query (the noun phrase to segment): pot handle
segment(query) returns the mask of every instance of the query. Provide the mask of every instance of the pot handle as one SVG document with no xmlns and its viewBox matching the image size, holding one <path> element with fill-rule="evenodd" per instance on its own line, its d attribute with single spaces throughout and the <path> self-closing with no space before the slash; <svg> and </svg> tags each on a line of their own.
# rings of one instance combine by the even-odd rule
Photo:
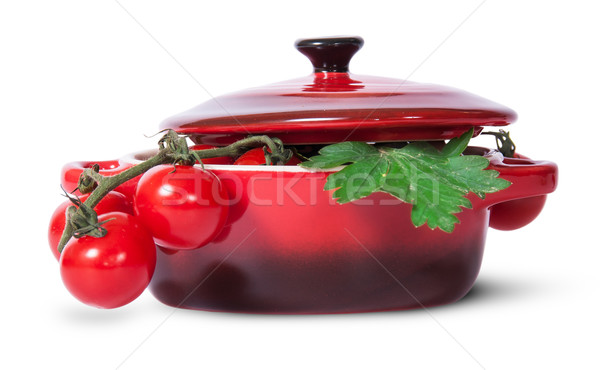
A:
<svg viewBox="0 0 600 370">
<path fill-rule="evenodd" d="M 516 153 L 514 158 L 505 158 L 499 152 L 494 151 L 489 158 L 490 164 L 488 168 L 499 172 L 499 177 L 507 180 L 513 183 L 507 189 L 487 195 L 483 203 L 488 206 L 507 201 L 548 194 L 554 191 L 557 187 L 558 169 L 556 164 L 552 162 L 543 160 L 533 160 Z"/>
<path fill-rule="evenodd" d="M 505 158 L 498 152 L 494 151 L 490 156 L 490 164 L 488 168 L 498 171 L 500 177 L 513 183 L 508 188 L 495 193 L 487 194 L 485 200 L 480 200 L 481 206 L 490 208 L 490 226 L 500 230 L 513 230 L 524 226 L 533 221 L 541 211 L 546 199 L 546 195 L 554 191 L 557 187 L 558 171 L 557 165 L 553 162 L 541 160 L 532 160 L 516 153 L 514 158 Z"/>
</svg>

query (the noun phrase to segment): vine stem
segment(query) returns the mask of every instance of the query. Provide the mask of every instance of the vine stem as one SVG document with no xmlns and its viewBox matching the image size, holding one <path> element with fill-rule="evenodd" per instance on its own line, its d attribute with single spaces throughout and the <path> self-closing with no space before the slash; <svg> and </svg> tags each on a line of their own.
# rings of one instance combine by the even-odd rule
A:
<svg viewBox="0 0 600 370">
<path fill-rule="evenodd" d="M 239 156 L 249 148 L 267 146 L 271 151 L 272 156 L 278 164 L 291 156 L 289 149 L 284 149 L 281 140 L 264 135 L 252 136 L 238 141 L 228 146 L 219 148 L 190 151 L 183 149 L 183 156 L 180 151 L 180 147 L 174 150 L 168 145 L 160 149 L 156 155 L 114 176 L 102 176 L 92 170 L 89 176 L 98 184 L 83 204 L 92 209 L 110 192 L 122 184 L 144 173 L 155 166 L 166 164 L 175 164 L 180 162 L 192 164 L 198 159 L 203 159 L 228 156 L 233 157 Z M 69 222 L 70 216 L 74 211 L 75 206 L 69 206 L 65 216 L 67 221 L 57 248 L 60 254 L 75 232 L 73 225 Z M 168 135 L 177 135 L 173 132 L 169 132 L 164 138 L 168 138 Z M 184 139 L 183 145 L 187 146 Z M 75 212 L 80 212 L 78 208 Z"/>
</svg>

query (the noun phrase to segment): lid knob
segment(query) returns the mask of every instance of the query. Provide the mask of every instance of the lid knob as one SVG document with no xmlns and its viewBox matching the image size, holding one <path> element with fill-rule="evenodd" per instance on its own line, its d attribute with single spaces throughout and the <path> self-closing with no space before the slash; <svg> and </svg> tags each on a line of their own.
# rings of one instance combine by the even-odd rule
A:
<svg viewBox="0 0 600 370">
<path fill-rule="evenodd" d="M 350 61 L 353 56 L 364 44 L 364 40 L 360 37 L 331 37 L 329 38 L 301 39 L 296 41 L 295 45 L 296 49 L 309 58 L 314 68 L 314 72 L 348 72 L 348 66 Z"/>
</svg>

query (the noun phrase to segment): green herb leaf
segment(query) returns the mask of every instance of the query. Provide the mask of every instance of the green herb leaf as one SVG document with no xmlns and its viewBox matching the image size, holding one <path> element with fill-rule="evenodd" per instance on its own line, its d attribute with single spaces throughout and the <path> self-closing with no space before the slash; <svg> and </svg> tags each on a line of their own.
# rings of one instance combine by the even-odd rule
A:
<svg viewBox="0 0 600 370">
<path fill-rule="evenodd" d="M 448 157 L 461 155 L 467 147 L 469 142 L 473 135 L 473 128 L 459 137 L 451 139 L 442 149 L 441 152 L 442 155 Z"/>
<path fill-rule="evenodd" d="M 452 140 L 440 151 L 427 142 L 413 142 L 401 148 L 376 147 L 362 142 L 346 142 L 330 145 L 321 149 L 318 154 L 300 165 L 306 168 L 327 169 L 347 164 L 344 168 L 329 175 L 324 190 L 334 190 L 333 197 L 340 203 L 347 203 L 367 196 L 378 191 L 386 192 L 403 201 L 412 204 L 411 219 L 416 227 L 426 224 L 432 229 L 439 228 L 444 231 L 451 232 L 459 221 L 455 214 L 461 212 L 461 208 L 471 208 L 471 202 L 465 197 L 470 191 L 483 199 L 486 193 L 492 193 L 506 188 L 510 185 L 509 181 L 499 178 L 497 171 L 484 169 L 490 164 L 487 158 L 474 155 L 461 155 L 473 134 L 471 130 L 461 136 Z"/>
<path fill-rule="evenodd" d="M 311 168 L 326 169 L 336 167 L 346 163 L 354 162 L 358 158 L 364 158 L 372 156 L 377 156 L 380 154 L 376 148 L 363 142 L 342 142 L 330 145 L 324 147 L 319 151 L 320 155 L 311 157 L 308 162 L 303 162 L 302 166 L 306 168 Z"/>
</svg>

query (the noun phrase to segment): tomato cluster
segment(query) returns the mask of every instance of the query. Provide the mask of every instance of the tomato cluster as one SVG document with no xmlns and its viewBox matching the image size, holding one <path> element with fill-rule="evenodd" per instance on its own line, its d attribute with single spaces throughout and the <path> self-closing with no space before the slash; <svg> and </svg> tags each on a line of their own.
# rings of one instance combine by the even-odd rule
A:
<svg viewBox="0 0 600 370">
<path fill-rule="evenodd" d="M 154 167 L 133 181 L 133 190 L 126 195 L 113 191 L 103 198 L 94 209 L 98 216 L 99 227 L 106 229 L 105 236 L 97 238 L 88 235 L 70 239 L 60 255 L 57 248 L 65 226 L 67 209 L 73 202 L 67 201 L 60 205 L 52 216 L 48 232 L 48 238 L 53 254 L 59 261 L 62 280 L 69 291 L 79 300 L 92 306 L 103 308 L 116 308 L 129 303 L 139 296 L 149 284 L 155 268 L 157 246 L 165 251 L 188 250 L 202 247 L 214 240 L 220 235 L 228 219 L 230 197 L 219 178 L 210 171 L 197 166 L 163 165 Z M 249 165 L 260 165 L 266 163 L 263 148 L 248 150 L 235 161 L 228 157 L 221 157 L 202 160 L 202 164 Z M 200 144 L 189 148 L 193 150 L 211 149 L 215 147 Z M 294 165 L 301 162 L 295 155 L 287 164 Z M 84 203 L 88 196 L 84 195 L 79 199 Z"/>
</svg>

